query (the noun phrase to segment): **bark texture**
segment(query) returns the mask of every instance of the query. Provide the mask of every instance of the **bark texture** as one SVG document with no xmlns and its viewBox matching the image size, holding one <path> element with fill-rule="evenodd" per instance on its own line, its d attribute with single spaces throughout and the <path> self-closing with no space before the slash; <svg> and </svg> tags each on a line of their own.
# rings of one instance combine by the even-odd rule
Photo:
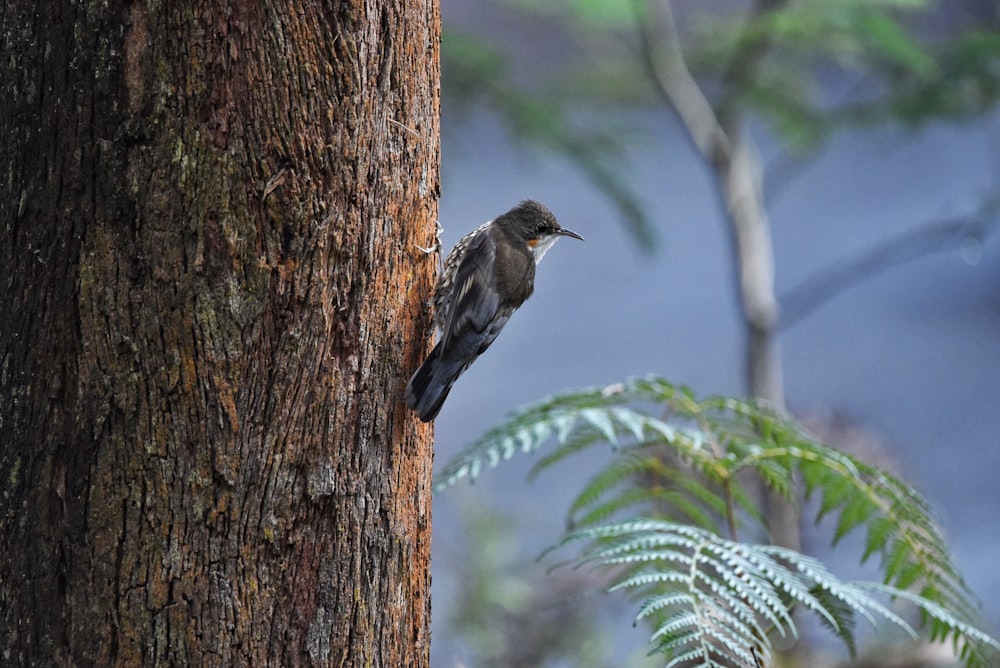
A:
<svg viewBox="0 0 1000 668">
<path fill-rule="evenodd" d="M 406 377 L 421 359 L 434 263 L 415 248 L 432 240 L 438 193 L 438 16 L 436 0 L 217 3 L 195 0 L 173 3 L 15 0 L 0 7 L 0 138 L 0 661 L 3 665 L 416 666 L 428 665 L 431 433 L 402 404 Z"/>
</svg>

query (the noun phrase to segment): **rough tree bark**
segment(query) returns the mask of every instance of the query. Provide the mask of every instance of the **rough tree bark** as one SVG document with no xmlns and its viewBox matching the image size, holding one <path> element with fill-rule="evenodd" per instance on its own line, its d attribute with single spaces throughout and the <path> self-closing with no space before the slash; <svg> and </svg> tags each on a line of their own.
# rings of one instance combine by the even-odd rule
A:
<svg viewBox="0 0 1000 668">
<path fill-rule="evenodd" d="M 438 12 L 435 0 L 216 3 L 200 0 L 173 3 L 15 0 L 0 7 L 0 226 L 0 663 L 7 665 L 334 665 L 415 666 L 428 665 L 431 434 L 401 403 L 407 372 L 420 361 L 434 264 L 415 248 L 431 241 L 438 190 Z"/>
</svg>

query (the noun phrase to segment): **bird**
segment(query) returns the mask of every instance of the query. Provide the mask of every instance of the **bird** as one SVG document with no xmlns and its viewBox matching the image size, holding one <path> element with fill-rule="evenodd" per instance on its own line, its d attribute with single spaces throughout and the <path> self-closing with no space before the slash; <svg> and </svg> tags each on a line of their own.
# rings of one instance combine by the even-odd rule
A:
<svg viewBox="0 0 1000 668">
<path fill-rule="evenodd" d="M 505 213 L 482 225 L 460 239 L 448 255 L 433 294 L 434 322 L 440 333 L 439 339 L 426 359 L 411 377 L 406 387 L 405 402 L 424 423 L 435 419 L 455 382 L 494 341 L 513 314 L 533 292 L 536 267 L 546 253 L 561 236 L 583 240 L 582 236 L 561 226 L 548 208 L 534 200 L 525 200 Z"/>
</svg>

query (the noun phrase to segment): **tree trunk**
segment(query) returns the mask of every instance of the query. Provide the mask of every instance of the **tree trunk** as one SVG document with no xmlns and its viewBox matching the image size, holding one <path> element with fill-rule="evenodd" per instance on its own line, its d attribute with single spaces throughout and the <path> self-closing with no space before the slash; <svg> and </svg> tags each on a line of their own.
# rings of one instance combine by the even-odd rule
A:
<svg viewBox="0 0 1000 668">
<path fill-rule="evenodd" d="M 216 3 L 196 0 L 173 3 L 15 0 L 0 8 L 0 142 L 0 556 L 0 663 L 7 665 L 417 666 L 428 665 L 431 435 L 402 405 L 406 375 L 421 359 L 434 263 L 415 248 L 432 240 L 438 190 L 438 14 L 435 2 Z"/>
</svg>

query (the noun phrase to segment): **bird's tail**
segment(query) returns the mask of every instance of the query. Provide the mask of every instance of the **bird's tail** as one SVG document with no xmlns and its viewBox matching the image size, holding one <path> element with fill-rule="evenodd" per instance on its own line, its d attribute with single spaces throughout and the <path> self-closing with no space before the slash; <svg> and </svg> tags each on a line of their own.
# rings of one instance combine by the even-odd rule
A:
<svg viewBox="0 0 1000 668">
<path fill-rule="evenodd" d="M 417 413 L 422 422 L 428 422 L 434 419 L 440 410 L 453 384 L 467 367 L 463 360 L 443 359 L 441 355 L 441 345 L 439 341 L 428 357 L 410 379 L 406 389 L 405 399 L 408 406 Z"/>
</svg>

